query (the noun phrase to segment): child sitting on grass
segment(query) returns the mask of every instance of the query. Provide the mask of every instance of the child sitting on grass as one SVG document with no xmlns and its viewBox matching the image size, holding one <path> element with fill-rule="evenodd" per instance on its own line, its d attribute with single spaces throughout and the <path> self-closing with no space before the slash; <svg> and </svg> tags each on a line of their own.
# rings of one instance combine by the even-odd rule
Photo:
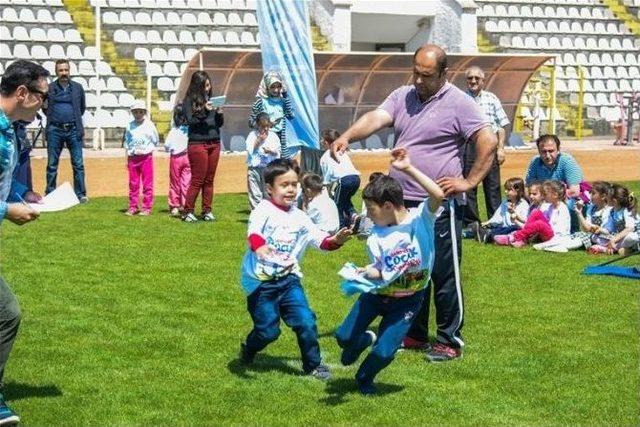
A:
<svg viewBox="0 0 640 427">
<path fill-rule="evenodd" d="M 555 180 L 547 180 L 542 183 L 542 192 L 545 202 L 540 208 L 532 211 L 522 229 L 507 235 L 494 236 L 495 243 L 499 245 L 510 245 L 517 248 L 525 246 L 529 240 L 538 240 L 545 243 L 553 238 L 558 239 L 569 237 L 571 221 L 569 210 L 564 202 L 566 190 L 562 182 Z"/>
<path fill-rule="evenodd" d="M 585 214 L 583 214 L 584 202 L 579 198 L 574 205 L 574 210 L 579 221 L 581 231 L 572 234 L 570 238 L 566 241 L 559 241 L 553 239 L 548 242 L 541 243 L 534 245 L 534 249 L 564 253 L 570 250 L 578 249 L 583 247 L 589 251 L 593 245 L 607 246 L 610 236 L 611 230 L 607 230 L 611 209 L 608 203 L 611 191 L 611 186 L 608 182 L 597 181 L 592 183 L 592 188 L 589 190 L 591 202 L 585 209 Z"/>
<path fill-rule="evenodd" d="M 500 235 L 507 234 L 522 228 L 514 222 L 513 218 L 526 218 L 529 208 L 529 204 L 525 198 L 525 186 L 524 181 L 520 178 L 510 178 L 505 181 L 504 187 L 506 198 L 488 221 L 482 223 L 478 231 L 478 242 L 483 243 L 493 242 L 493 235 Z"/>
<path fill-rule="evenodd" d="M 404 172 L 425 189 L 429 196 L 417 209 L 407 210 L 403 203 L 403 191 L 398 181 L 388 176 L 382 176 L 370 182 L 363 191 L 363 198 L 367 207 L 367 214 L 375 224 L 366 243 L 372 264 L 362 268 L 356 268 L 351 264 L 347 264 L 340 273 L 346 279 L 341 288 L 348 295 L 358 292 L 362 293 L 335 334 L 338 343 L 342 350 L 341 361 L 343 365 L 353 364 L 368 346 L 373 346 L 371 351 L 360 366 L 355 376 L 361 394 L 374 394 L 376 390 L 373 383 L 376 375 L 392 361 L 422 304 L 434 261 L 434 223 L 444 195 L 440 187 L 429 178 L 411 165 L 407 152 L 403 147 L 392 151 L 392 167 Z M 378 331 L 378 336 L 367 328 L 377 316 L 382 317 Z"/>
<path fill-rule="evenodd" d="M 638 232 L 637 224 L 638 220 L 637 215 L 637 201 L 634 195 L 626 187 L 616 184 L 612 184 L 611 201 L 612 210 L 609 219 L 607 229 L 610 230 L 609 235 L 610 238 L 606 246 L 598 245 L 593 245 L 590 250 L 592 253 L 601 253 L 625 255 L 635 249 L 640 242 Z"/>
<path fill-rule="evenodd" d="M 314 173 L 304 174 L 301 180 L 302 193 L 304 210 L 315 225 L 321 230 L 330 234 L 335 233 L 339 227 L 338 211 L 334 201 L 329 196 L 323 184 L 322 177 Z"/>
<path fill-rule="evenodd" d="M 324 380 L 330 377 L 329 369 L 321 361 L 315 315 L 311 310 L 300 281 L 303 276 L 300 267 L 300 262 L 308 245 L 324 250 L 336 250 L 349 239 L 350 231 L 345 228 L 333 236 L 318 229 L 304 213 L 294 206 L 298 182 L 299 167 L 293 159 L 278 159 L 271 162 L 264 170 L 264 177 L 269 198 L 262 200 L 250 214 L 248 226 L 248 248 L 243 258 L 241 284 L 247 295 L 247 307 L 253 321 L 253 328 L 241 346 L 240 363 L 251 364 L 256 354 L 280 336 L 280 318 L 296 333 L 302 357 L 302 364 L 305 374 Z"/>
</svg>

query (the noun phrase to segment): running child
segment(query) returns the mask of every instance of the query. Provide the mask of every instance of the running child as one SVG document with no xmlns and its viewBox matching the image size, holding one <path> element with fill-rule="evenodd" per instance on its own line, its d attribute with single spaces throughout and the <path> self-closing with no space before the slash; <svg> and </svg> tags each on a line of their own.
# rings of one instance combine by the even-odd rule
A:
<svg viewBox="0 0 640 427">
<path fill-rule="evenodd" d="M 299 168 L 294 159 L 276 159 L 263 170 L 269 198 L 262 200 L 250 214 L 248 226 L 248 248 L 243 258 L 241 284 L 247 295 L 247 307 L 253 321 L 253 328 L 241 345 L 240 360 L 244 365 L 252 363 L 256 354 L 280 336 L 279 324 L 281 319 L 296 333 L 302 357 L 302 366 L 305 374 L 324 380 L 331 376 L 328 367 L 322 364 L 315 315 L 310 308 L 301 283 L 302 274 L 300 263 L 308 245 L 324 250 L 335 250 L 347 241 L 351 234 L 349 230 L 341 229 L 334 237 L 320 230 L 311 221 L 306 214 L 294 206 L 298 182 Z"/>
<path fill-rule="evenodd" d="M 343 365 L 352 365 L 367 347 L 372 346 L 371 351 L 360 366 L 355 376 L 361 394 L 375 394 L 374 380 L 377 374 L 391 363 L 422 304 L 434 261 L 434 224 L 444 196 L 442 189 L 425 175 L 411 165 L 407 152 L 403 147 L 392 150 L 391 166 L 407 174 L 427 191 L 429 197 L 415 209 L 407 210 L 403 203 L 403 191 L 398 181 L 390 176 L 382 176 L 370 182 L 363 191 L 363 198 L 367 207 L 367 214 L 375 224 L 366 243 L 371 263 L 363 268 L 357 268 L 351 264 L 346 264 L 340 274 L 347 279 L 341 286 L 345 294 L 362 293 L 335 334 L 338 344 L 342 349 L 341 361 Z M 378 336 L 367 328 L 378 315 L 382 317 L 378 330 Z"/>
</svg>

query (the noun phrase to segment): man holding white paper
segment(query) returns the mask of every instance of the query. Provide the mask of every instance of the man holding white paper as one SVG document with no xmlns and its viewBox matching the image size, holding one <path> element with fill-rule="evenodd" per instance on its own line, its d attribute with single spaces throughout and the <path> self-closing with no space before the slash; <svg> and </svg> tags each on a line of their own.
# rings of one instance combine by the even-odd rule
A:
<svg viewBox="0 0 640 427">
<path fill-rule="evenodd" d="M 18 149 L 12 123 L 18 120 L 33 121 L 37 112 L 48 97 L 48 85 L 47 78 L 49 74 L 44 68 L 30 61 L 19 60 L 12 63 L 5 71 L 0 82 L 0 222 L 5 218 L 17 225 L 21 225 L 34 220 L 40 215 L 24 201 L 36 202 L 39 197 L 35 193 L 25 192 L 26 188 L 13 179 L 13 172 L 18 160 Z M 3 376 L 5 367 L 20 325 L 21 311 L 16 297 L 4 280 L 0 276 L 0 382 Z M 18 423 L 21 418 L 5 403 L 4 396 L 0 393 L 0 424 Z M 21 201 L 18 203 L 6 202 L 16 199 Z"/>
</svg>

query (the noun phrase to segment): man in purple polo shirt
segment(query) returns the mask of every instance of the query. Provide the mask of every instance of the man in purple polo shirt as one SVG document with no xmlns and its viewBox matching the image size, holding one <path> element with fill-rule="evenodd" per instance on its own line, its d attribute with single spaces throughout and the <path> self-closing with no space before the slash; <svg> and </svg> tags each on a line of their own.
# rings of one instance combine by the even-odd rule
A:
<svg viewBox="0 0 640 427">
<path fill-rule="evenodd" d="M 435 224 L 435 242 L 436 256 L 432 274 L 434 298 L 438 329 L 434 345 L 428 345 L 428 314 L 431 292 L 427 293 L 421 309 L 405 339 L 405 347 L 427 349 L 427 361 L 440 362 L 456 359 L 462 355 L 463 298 L 459 269 L 463 194 L 478 185 L 490 169 L 497 145 L 497 139 L 483 113 L 470 97 L 446 81 L 447 67 L 447 55 L 439 46 L 427 44 L 420 47 L 414 55 L 413 76 L 413 85 L 400 87 L 390 94 L 380 107 L 364 115 L 333 143 L 331 148 L 333 154 L 345 152 L 350 142 L 364 139 L 382 128 L 393 126 L 395 133 L 395 146 L 407 148 L 416 167 L 439 184 L 448 198 L 444 204 L 446 208 L 438 217 Z M 391 169 L 390 174 L 400 182 L 404 191 L 405 207 L 416 207 L 427 195 L 412 179 Z M 462 175 L 462 154 L 466 142 L 476 143 L 476 160 L 466 179 Z"/>
</svg>

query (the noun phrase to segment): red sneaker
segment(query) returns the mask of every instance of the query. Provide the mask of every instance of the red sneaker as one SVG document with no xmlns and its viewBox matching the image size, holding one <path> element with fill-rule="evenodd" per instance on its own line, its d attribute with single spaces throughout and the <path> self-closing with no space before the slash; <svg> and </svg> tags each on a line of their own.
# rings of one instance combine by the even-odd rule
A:
<svg viewBox="0 0 640 427">
<path fill-rule="evenodd" d="M 526 246 L 526 242 L 521 240 L 514 240 L 510 243 L 513 247 L 517 248 L 521 248 L 525 246 Z"/>
<path fill-rule="evenodd" d="M 407 336 L 403 339 L 402 348 L 406 349 L 417 350 L 425 350 L 429 348 L 430 346 L 429 342 L 427 342 L 415 339 L 408 336 Z"/>
<path fill-rule="evenodd" d="M 462 350 L 459 348 L 455 348 L 449 345 L 437 342 L 430 351 L 427 352 L 426 357 L 427 361 L 434 363 L 451 361 L 462 357 Z"/>
</svg>

